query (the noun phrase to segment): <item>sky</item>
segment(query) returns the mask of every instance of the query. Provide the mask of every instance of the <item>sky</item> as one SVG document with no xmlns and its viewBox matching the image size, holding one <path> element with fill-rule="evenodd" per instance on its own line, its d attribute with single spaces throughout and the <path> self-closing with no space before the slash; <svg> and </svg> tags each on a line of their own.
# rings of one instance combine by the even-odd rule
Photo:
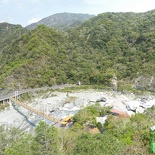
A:
<svg viewBox="0 0 155 155">
<path fill-rule="evenodd" d="M 23 26 L 24 27 L 30 24 L 38 21 L 53 14 L 66 12 L 71 13 L 86 13 L 96 15 L 101 13 L 110 12 L 144 12 L 155 9 L 155 0 L 0 0 L 0 23 L 2 22 L 6 22 L 14 24 L 19 24 Z"/>
</svg>

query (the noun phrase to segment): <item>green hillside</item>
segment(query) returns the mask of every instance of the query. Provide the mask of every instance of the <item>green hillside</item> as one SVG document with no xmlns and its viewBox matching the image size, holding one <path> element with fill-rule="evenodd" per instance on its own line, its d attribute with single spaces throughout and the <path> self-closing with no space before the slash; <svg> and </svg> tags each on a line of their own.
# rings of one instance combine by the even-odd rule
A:
<svg viewBox="0 0 155 155">
<path fill-rule="evenodd" d="M 15 25 L 7 23 L 0 23 L 0 53 L 1 51 L 5 46 L 6 49 L 6 47 L 11 45 L 12 42 L 18 38 L 24 33 L 28 30 L 24 29 L 21 25 Z"/>
<path fill-rule="evenodd" d="M 15 34 L 17 35 L 15 36 L 20 36 L 18 33 L 19 30 L 23 29 L 21 25 L 15 25 L 7 23 L 0 23 L 0 41 L 2 41 L 8 37 L 8 35 Z"/>
<path fill-rule="evenodd" d="M 97 67 L 105 71 L 108 68 L 113 70 L 117 75 L 120 79 L 129 77 L 133 78 L 138 74 L 136 73 L 142 74 L 146 74 L 153 75 L 155 69 L 153 65 L 155 58 L 154 46 L 155 40 L 154 41 L 155 33 L 155 11 L 140 14 L 130 13 L 109 13 L 101 14 L 86 22 L 80 27 L 72 32 L 72 38 L 76 43 L 79 39 L 80 44 L 82 44 L 91 51 L 98 63 Z"/>
<path fill-rule="evenodd" d="M 67 64 L 65 66 L 64 61 L 67 61 L 68 55 L 67 57 L 66 48 L 66 43 L 65 39 L 61 34 L 57 32 L 52 29 L 47 28 L 43 26 L 39 26 L 38 28 L 23 35 L 13 43 L 11 47 L 5 51 L 6 50 L 2 51 L 5 53 L 2 58 L 1 63 L 2 61 L 1 73 L 4 75 L 0 77 L 2 82 L 5 86 L 6 83 L 10 85 L 10 87 L 17 86 L 19 82 L 20 83 L 21 83 L 23 87 L 30 87 L 47 85 L 51 85 L 55 79 L 55 74 L 56 74 L 64 76 L 66 75 L 59 71 L 61 69 L 65 68 Z"/>
<path fill-rule="evenodd" d="M 3 54 L 0 59 L 1 63 L 0 70 L 1 74 L 0 79 L 0 85 L 2 89 L 9 85 L 9 88 L 18 87 L 18 83 L 21 83 L 23 87 L 38 87 L 55 84 L 66 83 L 75 83 L 79 80 L 84 84 L 94 84 L 109 85 L 110 81 L 114 74 L 116 74 L 119 84 L 119 86 L 126 84 L 133 84 L 136 78 L 142 75 L 147 77 L 154 76 L 155 66 L 154 67 L 155 59 L 155 45 L 154 47 L 155 39 L 155 10 L 144 13 L 104 13 L 92 18 L 81 25 L 76 29 L 72 29 L 66 32 L 60 32 L 46 27 L 42 25 L 35 29 L 26 33 L 19 38 L 15 40 L 5 48 L 1 50 Z"/>
</svg>

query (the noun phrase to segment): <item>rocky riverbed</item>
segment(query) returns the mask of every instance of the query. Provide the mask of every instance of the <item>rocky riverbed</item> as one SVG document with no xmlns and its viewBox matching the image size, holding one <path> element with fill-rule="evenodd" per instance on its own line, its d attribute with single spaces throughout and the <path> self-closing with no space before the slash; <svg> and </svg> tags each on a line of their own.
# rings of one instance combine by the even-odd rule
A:
<svg viewBox="0 0 155 155">
<path fill-rule="evenodd" d="M 145 109 L 152 107 L 155 103 L 155 97 L 151 95 L 145 95 L 137 96 L 131 93 L 125 93 L 113 91 L 108 91 L 88 90 L 86 91 L 78 91 L 69 93 L 63 92 L 49 92 L 45 94 L 38 97 L 34 98 L 32 102 L 28 104 L 32 107 L 46 113 L 46 114 L 51 115 L 59 119 L 61 119 L 67 116 L 68 115 L 73 115 L 79 111 L 80 109 L 89 105 L 95 104 L 96 102 L 100 103 L 100 105 L 105 107 L 108 106 L 112 108 L 113 109 L 121 111 L 126 113 L 131 116 L 135 114 L 136 113 L 144 113 Z M 20 106 L 16 106 L 13 108 L 8 108 L 0 113 L 0 124 L 2 124 L 8 126 L 14 126 L 23 130 L 32 131 L 36 125 L 40 120 L 44 120 L 49 124 L 55 124 L 51 121 L 45 120 L 45 119 L 27 110 Z"/>
</svg>

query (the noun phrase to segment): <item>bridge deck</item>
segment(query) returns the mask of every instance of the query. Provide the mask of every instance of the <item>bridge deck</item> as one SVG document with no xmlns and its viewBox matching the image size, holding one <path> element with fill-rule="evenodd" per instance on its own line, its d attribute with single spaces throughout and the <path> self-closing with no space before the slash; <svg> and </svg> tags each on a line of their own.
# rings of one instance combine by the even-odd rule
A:
<svg viewBox="0 0 155 155">
<path fill-rule="evenodd" d="M 27 93 L 28 92 L 33 92 L 43 90 L 44 91 L 48 89 L 59 89 L 67 87 L 74 87 L 77 85 L 71 84 L 64 84 L 62 85 L 54 85 L 50 87 L 35 88 L 22 90 L 16 91 L 17 93 L 16 95 L 15 92 L 11 92 L 8 94 L 4 95 L 0 94 L 0 102 L 5 101 L 3 100 L 7 100 L 11 97 L 9 96 L 14 97 Z"/>
<path fill-rule="evenodd" d="M 59 121 L 58 119 L 50 115 L 48 115 L 40 111 L 35 109 L 24 103 L 11 97 L 10 96 L 10 100 L 16 104 L 20 105 L 25 108 L 35 113 L 36 114 L 41 116 L 56 123 L 60 122 Z"/>
</svg>

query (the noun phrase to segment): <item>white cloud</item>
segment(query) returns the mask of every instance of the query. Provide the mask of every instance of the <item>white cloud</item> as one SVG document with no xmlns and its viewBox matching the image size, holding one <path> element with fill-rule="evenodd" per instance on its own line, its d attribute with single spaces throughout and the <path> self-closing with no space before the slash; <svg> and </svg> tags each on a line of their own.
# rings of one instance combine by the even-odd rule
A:
<svg viewBox="0 0 155 155">
<path fill-rule="evenodd" d="M 38 22 L 40 19 L 38 18 L 31 18 L 30 21 L 29 19 L 27 23 L 30 24 Z"/>
</svg>

